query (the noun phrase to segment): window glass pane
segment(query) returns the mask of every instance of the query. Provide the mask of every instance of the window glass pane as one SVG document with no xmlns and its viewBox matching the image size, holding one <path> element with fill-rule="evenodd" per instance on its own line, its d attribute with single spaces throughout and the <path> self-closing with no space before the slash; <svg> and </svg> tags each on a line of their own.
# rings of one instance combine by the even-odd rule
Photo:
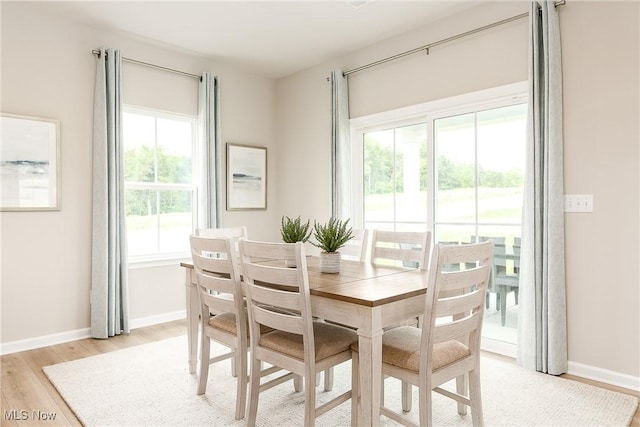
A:
<svg viewBox="0 0 640 427">
<path fill-rule="evenodd" d="M 365 222 L 394 222 L 394 150 L 393 145 L 394 141 L 394 131 L 392 129 L 368 133 L 364 134 L 364 158 L 363 169 Z"/>
<path fill-rule="evenodd" d="M 434 242 L 439 243 L 452 244 L 465 243 L 469 242 L 471 237 L 475 235 L 475 225 L 435 225 L 435 230 Z"/>
<path fill-rule="evenodd" d="M 124 112 L 123 117 L 123 130 L 125 151 L 124 156 L 125 166 L 124 170 L 125 174 L 125 181 L 134 182 L 155 182 L 155 121 L 154 117 Z"/>
<path fill-rule="evenodd" d="M 136 190 L 130 189 L 125 191 L 125 205 L 127 217 L 127 226 L 128 256 L 134 256 L 143 255 L 157 252 L 158 244 L 158 208 L 157 191 L 153 190 Z"/>
<path fill-rule="evenodd" d="M 477 116 L 478 152 L 478 211 L 479 221 L 485 223 L 506 223 L 519 224 L 521 220 L 524 174 L 524 157 L 526 130 L 526 104 L 522 104 L 479 112 Z"/>
<path fill-rule="evenodd" d="M 437 186 L 436 190 L 435 217 L 437 222 L 464 222 L 475 221 L 475 121 L 474 114 L 465 114 L 457 116 L 434 120 L 434 134 Z"/>
<path fill-rule="evenodd" d="M 194 130 L 195 126 L 195 118 L 135 108 L 130 108 L 124 115 L 123 133 L 125 149 L 125 165 L 126 205 L 129 255 L 134 257 L 149 256 L 164 254 L 188 253 L 189 248 L 188 236 L 195 228 L 197 184 L 195 178 L 196 155 Z"/>
<path fill-rule="evenodd" d="M 396 223 L 415 222 L 426 225 L 427 211 L 427 201 L 426 196 L 427 174 L 426 149 L 427 143 L 426 124 L 420 124 L 395 128 L 396 174 Z M 415 225 L 409 228 L 415 229 Z"/>
<path fill-rule="evenodd" d="M 190 122 L 161 118 L 157 118 L 158 139 L 157 152 L 158 160 L 158 182 L 169 183 L 190 183 L 193 181 L 192 170 L 192 152 L 193 148 L 192 139 L 192 128 Z"/>
<path fill-rule="evenodd" d="M 189 250 L 189 241 L 188 237 L 192 231 L 192 215 L 193 197 L 191 191 L 179 190 L 173 190 L 169 191 L 159 191 L 160 215 L 159 224 L 160 232 L 159 253 L 168 253 L 183 252 Z"/>
</svg>

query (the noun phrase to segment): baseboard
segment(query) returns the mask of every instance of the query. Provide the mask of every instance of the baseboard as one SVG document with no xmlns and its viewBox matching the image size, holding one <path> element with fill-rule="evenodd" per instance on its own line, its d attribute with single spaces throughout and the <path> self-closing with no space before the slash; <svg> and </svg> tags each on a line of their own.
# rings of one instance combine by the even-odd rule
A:
<svg viewBox="0 0 640 427">
<path fill-rule="evenodd" d="M 45 347 L 88 338 L 90 337 L 90 328 L 84 328 L 75 330 L 53 334 L 22 340 L 14 341 L 0 344 L 0 355 L 3 355 Z M 132 319 L 130 325 L 131 329 L 135 329 L 139 328 L 186 318 L 186 310 L 182 310 L 143 318 Z"/>
<path fill-rule="evenodd" d="M 160 315 L 149 316 L 144 318 L 132 319 L 130 323 L 131 330 L 138 328 L 177 320 L 186 319 L 186 310 L 180 310 L 173 312 L 160 314 Z"/>
<path fill-rule="evenodd" d="M 69 331 L 21 340 L 4 343 L 0 344 L 0 354 L 3 355 L 40 348 L 78 340 L 90 337 L 90 328 L 84 328 L 75 330 Z"/>
<path fill-rule="evenodd" d="M 610 370 L 583 364 L 576 362 L 568 361 L 568 374 L 591 380 L 600 382 L 616 386 L 635 391 L 640 392 L 640 377 L 634 377 L 634 376 Z"/>
<path fill-rule="evenodd" d="M 514 359 L 517 358 L 517 345 L 515 344 L 505 342 L 482 337 L 481 340 L 481 350 L 510 357 Z"/>
</svg>

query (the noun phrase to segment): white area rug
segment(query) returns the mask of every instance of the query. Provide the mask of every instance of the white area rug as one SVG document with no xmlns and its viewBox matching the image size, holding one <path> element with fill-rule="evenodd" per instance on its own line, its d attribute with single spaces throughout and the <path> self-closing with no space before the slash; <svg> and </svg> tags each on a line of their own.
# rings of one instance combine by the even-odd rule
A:
<svg viewBox="0 0 640 427">
<path fill-rule="evenodd" d="M 196 396 L 196 377 L 188 373 L 186 340 L 183 336 L 65 363 L 44 367 L 44 371 L 83 424 L 89 426 L 242 426 L 246 422 L 234 420 L 235 378 L 231 377 L 229 360 L 211 366 L 206 395 Z M 628 426 L 639 403 L 635 397 L 523 369 L 512 364 L 485 357 L 482 361 L 482 387 L 485 425 L 490 426 Z M 303 424 L 304 394 L 294 392 L 292 382 L 287 382 L 261 394 L 258 412 L 258 426 L 299 426 Z M 456 403 L 435 393 L 434 425 L 472 426 L 470 412 L 465 416 L 457 415 Z M 317 387 L 318 402 L 338 395 L 350 387 L 350 362 L 336 368 L 334 390 L 328 393 Z M 317 419 L 317 426 L 348 426 L 350 422 L 350 401 Z M 400 409 L 400 386 L 395 379 L 387 379 L 385 392 L 388 406 Z M 414 403 L 410 416 L 416 423 L 418 414 L 417 390 L 413 389 Z M 390 420 L 381 416 L 382 425 L 396 425 Z M 214 348 L 212 355 L 221 352 L 221 348 Z"/>
</svg>

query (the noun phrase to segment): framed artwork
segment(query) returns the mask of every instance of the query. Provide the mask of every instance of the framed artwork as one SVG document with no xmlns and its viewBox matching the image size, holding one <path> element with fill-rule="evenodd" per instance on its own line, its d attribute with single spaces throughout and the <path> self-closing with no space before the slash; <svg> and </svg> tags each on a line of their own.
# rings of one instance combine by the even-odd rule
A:
<svg viewBox="0 0 640 427">
<path fill-rule="evenodd" d="M 59 124 L 57 120 L 0 113 L 0 211 L 9 211 L 60 210 L 60 167 Z"/>
<path fill-rule="evenodd" d="M 227 153 L 227 210 L 266 210 L 267 170 L 267 148 L 236 144 L 226 143 Z"/>
</svg>

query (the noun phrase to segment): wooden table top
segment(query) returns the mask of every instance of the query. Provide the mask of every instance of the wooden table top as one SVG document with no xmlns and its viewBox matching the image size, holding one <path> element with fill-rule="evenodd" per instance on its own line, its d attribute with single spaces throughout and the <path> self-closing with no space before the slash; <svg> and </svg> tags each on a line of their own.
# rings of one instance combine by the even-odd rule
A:
<svg viewBox="0 0 640 427">
<path fill-rule="evenodd" d="M 426 293 L 428 272 L 411 268 L 374 266 L 370 263 L 347 260 L 341 260 L 340 273 L 321 273 L 319 267 L 319 256 L 306 256 L 307 268 L 311 295 L 373 307 Z M 193 264 L 189 262 L 180 262 L 181 267 L 193 268 Z"/>
</svg>

